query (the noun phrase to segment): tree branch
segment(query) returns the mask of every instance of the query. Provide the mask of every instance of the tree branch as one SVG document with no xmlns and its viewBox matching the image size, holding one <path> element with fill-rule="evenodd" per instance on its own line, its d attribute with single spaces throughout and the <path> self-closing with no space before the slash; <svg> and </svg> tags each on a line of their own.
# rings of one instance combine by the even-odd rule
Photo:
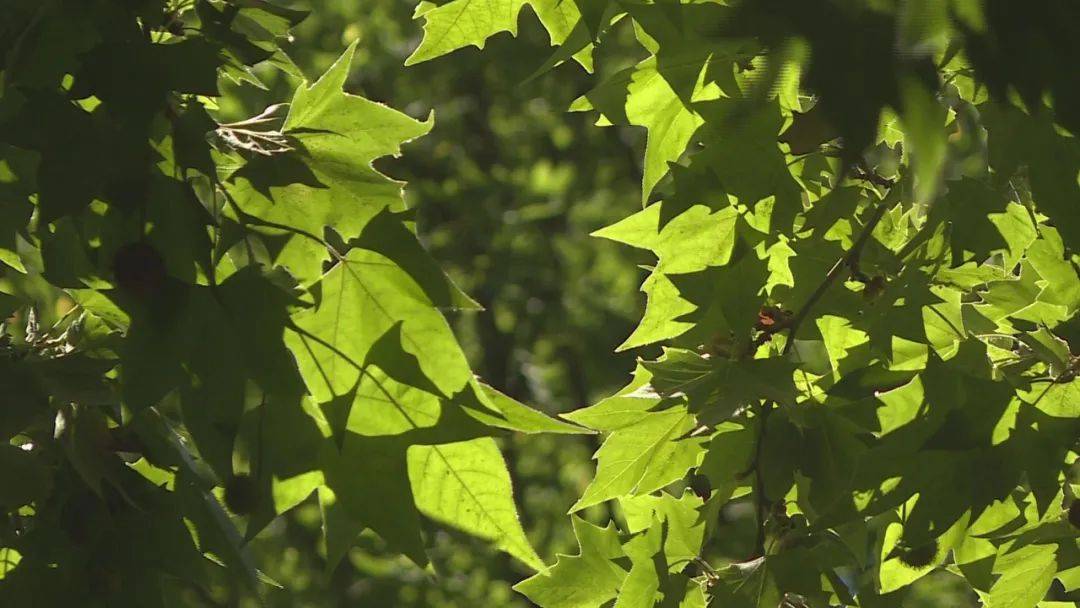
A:
<svg viewBox="0 0 1080 608">
<path fill-rule="evenodd" d="M 789 330 L 788 339 L 781 354 L 786 355 L 794 345 L 798 329 L 809 315 L 814 305 L 820 300 L 831 285 L 840 277 L 844 270 L 849 270 L 857 266 L 860 254 L 888 207 L 887 202 L 883 200 L 878 202 L 869 220 L 864 226 L 856 241 L 852 246 L 833 266 L 822 281 L 795 315 L 787 326 Z"/>
<path fill-rule="evenodd" d="M 857 267 L 859 256 L 889 205 L 883 199 L 875 207 L 870 218 L 851 247 L 830 269 L 826 276 L 795 315 L 778 330 L 789 330 L 788 338 L 782 353 L 786 355 L 794 345 L 798 329 L 808 316 L 816 303 L 820 300 L 831 285 L 847 270 L 853 270 Z M 753 558 L 764 556 L 765 550 L 767 517 L 770 507 L 766 496 L 763 470 L 761 465 L 767 420 L 775 405 L 772 401 L 762 401 L 757 411 L 759 419 L 753 461 L 747 473 L 752 471 L 754 475 L 752 494 L 757 525 Z"/>
<path fill-rule="evenodd" d="M 765 549 L 767 514 L 770 507 L 765 495 L 765 487 L 763 472 L 761 465 L 762 454 L 765 437 L 767 420 L 773 408 L 773 402 L 765 401 L 760 404 L 758 414 L 760 419 L 755 440 L 755 450 L 753 466 L 754 478 L 752 493 L 757 526 L 754 551 L 752 558 L 765 556 Z"/>
</svg>

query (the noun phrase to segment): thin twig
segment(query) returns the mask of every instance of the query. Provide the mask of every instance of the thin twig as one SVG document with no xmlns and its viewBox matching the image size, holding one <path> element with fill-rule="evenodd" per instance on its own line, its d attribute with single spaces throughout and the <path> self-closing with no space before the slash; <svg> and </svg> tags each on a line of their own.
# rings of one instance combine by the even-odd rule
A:
<svg viewBox="0 0 1080 608">
<path fill-rule="evenodd" d="M 865 181 L 874 185 L 887 188 L 891 188 L 895 184 L 894 180 L 881 176 L 874 172 L 865 170 L 859 167 L 854 167 L 851 173 L 851 177 L 858 180 Z"/>
<path fill-rule="evenodd" d="M 765 437 L 767 420 L 773 408 L 773 403 L 769 401 L 761 402 L 758 412 L 760 420 L 758 425 L 753 466 L 754 476 L 753 499 L 757 526 L 754 552 L 751 557 L 761 557 L 765 555 L 766 526 L 767 520 L 766 515 L 769 508 L 765 495 L 764 473 L 761 464 L 762 453 Z"/>
<path fill-rule="evenodd" d="M 853 245 L 833 266 L 805 303 L 784 327 L 788 332 L 788 338 L 781 355 L 786 355 L 794 345 L 799 327 L 809 315 L 813 307 L 824 295 L 827 290 L 845 271 L 856 267 L 860 254 L 889 206 L 884 200 L 879 202 Z M 754 460 L 748 472 L 752 470 L 754 474 L 753 498 L 757 523 L 754 553 L 754 557 L 765 556 L 765 550 L 767 515 L 769 507 L 765 493 L 764 473 L 761 464 L 762 454 L 765 438 L 767 420 L 775 404 L 770 401 L 762 401 L 758 411 L 759 421 L 755 443 Z"/>
<path fill-rule="evenodd" d="M 788 325 L 789 330 L 787 341 L 781 355 L 786 355 L 794 345 L 798 329 L 809 315 L 813 307 L 824 295 L 828 289 L 843 273 L 857 263 L 862 250 L 880 221 L 883 217 L 888 206 L 883 199 L 876 206 L 871 217 L 852 246 L 833 266 L 805 303 L 797 312 Z"/>
</svg>

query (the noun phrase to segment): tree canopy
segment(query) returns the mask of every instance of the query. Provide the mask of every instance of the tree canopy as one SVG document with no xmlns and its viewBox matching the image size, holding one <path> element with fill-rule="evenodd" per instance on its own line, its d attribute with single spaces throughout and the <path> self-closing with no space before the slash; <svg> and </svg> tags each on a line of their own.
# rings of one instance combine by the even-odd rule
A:
<svg viewBox="0 0 1080 608">
<path fill-rule="evenodd" d="M 909 606 L 929 575 L 958 591 L 946 600 L 1009 608 L 1067 606 L 1080 599 L 1080 393 L 1078 244 L 1080 80 L 1069 74 L 1080 58 L 1080 5 L 1053 0 L 632 2 L 619 0 L 452 1 L 417 5 L 409 56 L 386 73 L 460 61 L 475 71 L 488 64 L 519 67 L 491 90 L 478 123 L 454 127 L 462 153 L 443 163 L 434 113 L 396 110 L 349 88 L 357 40 L 308 79 L 303 62 L 306 11 L 265 0 L 10 0 L 0 23 L 0 305 L 4 319 L 0 358 L 0 597 L 12 605 L 175 606 L 267 603 L 284 584 L 269 574 L 279 556 L 252 551 L 269 530 L 311 505 L 321 534 L 318 561 L 330 573 L 366 538 L 441 577 L 454 575 L 431 559 L 439 529 L 476 538 L 514 560 L 519 597 L 545 608 Z M 498 206 L 553 166 L 512 170 L 539 157 L 529 145 L 509 146 L 521 86 L 553 99 L 589 82 L 568 106 L 578 118 L 544 114 L 549 126 L 586 116 L 613 134 L 645 130 L 640 174 L 603 159 L 625 144 L 594 128 L 589 135 L 551 135 L 545 158 L 574 158 L 560 187 L 578 194 L 600 186 L 609 194 L 506 211 Z M 548 452 L 596 438 L 595 476 L 580 488 L 548 472 L 576 496 L 543 524 L 572 530 L 577 547 L 555 559 L 539 552 L 506 464 L 542 445 L 507 443 L 528 434 L 548 438 Z M 629 334 L 598 295 L 622 288 L 642 260 L 644 311 Z M 537 351 L 558 393 L 585 406 L 557 415 L 529 380 L 521 348 Z M 584 254 L 582 240 L 553 233 L 605 219 L 593 236 L 625 246 L 624 253 Z M 565 299 L 574 318 L 543 318 L 528 291 L 533 280 Z M 470 213 L 489 219 L 468 237 L 439 221 Z M 474 243 L 491 238 L 496 258 L 520 254 L 529 264 L 513 267 L 479 256 Z M 515 36 L 520 26 L 548 37 L 547 59 Z M 588 404 L 621 364 L 629 384 Z M 441 90 L 415 85 L 416 101 L 430 109 Z M 629 196 L 639 208 L 621 219 L 614 198 Z M 456 200 L 453 212 L 424 209 L 427 200 Z M 422 198 L 403 197 L 406 176 Z M 453 261 L 448 274 L 428 251 Z M 606 337 L 621 355 L 598 352 Z"/>
</svg>

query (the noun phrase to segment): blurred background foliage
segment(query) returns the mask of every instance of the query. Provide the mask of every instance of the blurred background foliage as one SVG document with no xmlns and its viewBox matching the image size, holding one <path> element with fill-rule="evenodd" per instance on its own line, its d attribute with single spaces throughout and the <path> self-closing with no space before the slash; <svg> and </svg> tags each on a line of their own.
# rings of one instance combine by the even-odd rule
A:
<svg viewBox="0 0 1080 608">
<path fill-rule="evenodd" d="M 589 89 L 595 78 L 573 63 L 526 83 L 527 78 L 552 52 L 547 35 L 528 8 L 523 13 L 517 40 L 505 34 L 492 39 L 483 51 L 472 48 L 406 69 L 402 63 L 420 40 L 420 24 L 412 20 L 415 0 L 283 2 L 313 12 L 295 31 L 289 54 L 308 78 L 322 73 L 352 40 L 360 41 L 347 89 L 422 119 L 434 110 L 436 121 L 433 133 L 406 146 L 403 157 L 379 163 L 383 173 L 408 182 L 405 196 L 416 212 L 420 238 L 461 287 L 487 310 L 450 318 L 476 372 L 501 391 L 554 414 L 583 406 L 626 383 L 635 355 L 612 353 L 640 319 L 643 300 L 637 290 L 647 256 L 588 234 L 639 209 L 643 131 L 592 127 L 590 115 L 565 112 L 571 101 Z M 316 502 L 312 501 L 283 518 L 252 542 L 257 564 L 286 589 L 269 597 L 272 606 L 528 606 L 529 602 L 509 588 L 528 574 L 517 563 L 465 535 L 431 530 L 433 571 L 423 572 L 406 559 L 384 551 L 377 536 L 365 534 L 338 569 L 328 576 L 319 557 L 320 529 Z M 507 436 L 503 444 L 526 530 L 541 556 L 551 563 L 557 553 L 574 553 L 577 546 L 565 513 L 592 477 L 591 453 L 599 446 L 592 439 L 567 436 Z M 272 102 L 288 99 L 298 81 L 270 68 L 258 74 L 268 89 L 236 85 L 225 89 L 219 118 L 233 120 L 256 114 Z M 608 73 L 640 59 L 628 29 L 624 43 L 597 50 L 598 67 Z M 599 506 L 592 515 L 598 520 L 608 517 Z"/>
</svg>

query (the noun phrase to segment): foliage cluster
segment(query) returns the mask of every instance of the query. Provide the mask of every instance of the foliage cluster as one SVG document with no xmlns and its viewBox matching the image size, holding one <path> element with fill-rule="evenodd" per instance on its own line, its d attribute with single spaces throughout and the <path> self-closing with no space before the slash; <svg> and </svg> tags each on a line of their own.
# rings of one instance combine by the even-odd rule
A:
<svg viewBox="0 0 1080 608">
<path fill-rule="evenodd" d="M 634 125 L 647 129 L 642 211 L 596 234 L 656 254 L 642 289 L 649 301 L 643 320 L 620 349 L 662 343 L 663 356 L 639 362 L 633 382 L 614 396 L 564 417 L 605 434 L 594 480 L 571 510 L 618 500 L 623 526 L 599 528 L 575 518 L 581 551 L 516 587 L 541 606 L 722 605 L 902 605 L 913 582 L 936 570 L 962 578 L 986 606 L 1035 606 L 1076 599 L 1078 565 L 1074 463 L 1078 436 L 1075 356 L 1079 279 L 1076 270 L 1078 169 L 1078 84 L 1065 67 L 1077 57 L 1080 9 L 1060 2 L 817 2 L 637 3 L 581 0 L 575 26 L 544 67 L 576 59 L 588 70 L 590 50 L 628 22 L 647 56 L 633 67 L 604 79 L 570 108 L 598 112 L 600 125 Z M 418 12 L 427 33 L 413 59 L 476 44 L 499 30 L 514 30 L 463 0 Z M 741 559 L 724 564 L 714 559 L 717 519 L 748 506 L 756 529 Z M 543 21 L 545 2 L 531 3 Z"/>
<path fill-rule="evenodd" d="M 564 114 L 566 105 L 589 85 L 585 72 L 552 72 L 522 84 L 534 67 L 521 56 L 543 56 L 549 47 L 548 34 L 536 20 L 522 19 L 517 38 L 503 37 L 491 41 L 482 52 L 472 50 L 402 69 L 403 60 L 418 42 L 420 30 L 411 20 L 412 2 L 325 2 L 296 28 L 288 52 L 306 74 L 324 72 L 350 40 L 361 39 L 346 89 L 423 117 L 432 109 L 438 118 L 431 134 L 408 144 L 402 157 L 379 161 L 384 172 L 409 182 L 405 199 L 416 209 L 419 238 L 459 285 L 486 309 L 449 316 L 475 373 L 500 391 L 553 413 L 590 403 L 621 384 L 634 359 L 632 352 L 610 353 L 640 315 L 635 264 L 648 262 L 647 254 L 589 237 L 588 233 L 632 212 L 640 178 L 639 161 L 625 143 L 644 144 L 636 132 L 592 129 L 587 114 Z M 427 536 L 434 577 L 385 549 L 376 535 L 365 532 L 330 577 L 323 576 L 317 503 L 308 500 L 249 544 L 254 561 L 287 589 L 268 595 L 269 605 L 302 606 L 352 605 L 407 606 L 530 605 L 510 587 L 530 572 L 479 542 L 442 530 Z M 565 513 L 592 475 L 589 454 L 597 445 L 595 436 L 513 435 L 499 440 L 513 479 L 523 527 L 540 556 L 547 560 L 578 547 Z M 259 72 L 269 90 L 224 86 L 218 115 L 249 116 L 289 90 L 286 73 Z M 605 50 L 609 65 L 624 63 L 631 36 Z M 606 505 L 590 508 L 588 517 L 607 518 Z"/>
<path fill-rule="evenodd" d="M 304 13 L 264 2 L 17 2 L 4 26 L 2 122 L 5 207 L 10 238 L 5 244 L 7 326 L 4 425 L 7 458 L 4 598 L 48 605 L 183 605 L 256 595 L 273 581 L 257 569 L 245 545 L 272 520 L 317 492 L 328 567 L 333 568 L 365 527 L 392 548 L 424 566 L 427 518 L 492 542 L 534 569 L 543 566 L 519 524 L 505 464 L 492 438 L 502 429 L 582 433 L 582 429 L 546 418 L 475 379 L 440 310 L 477 308 L 432 262 L 414 236 L 414 218 L 401 199 L 401 185 L 370 167 L 373 159 L 398 153 L 401 144 L 428 132 L 433 120 L 420 121 L 342 90 L 353 53 L 352 47 L 318 81 L 299 86 L 288 105 L 272 105 L 248 119 L 220 120 L 216 100 L 223 86 L 261 84 L 259 65 L 296 75 L 297 68 L 278 46 Z"/>
<path fill-rule="evenodd" d="M 1080 425 L 1077 242 L 1080 83 L 1066 69 L 1080 57 L 1080 9 L 1061 2 L 762 0 L 693 3 L 562 0 L 420 3 L 424 37 L 406 63 L 421 63 L 516 29 L 528 3 L 556 47 L 537 75 L 567 62 L 592 70 L 595 50 L 631 34 L 645 58 L 603 78 L 570 109 L 599 114 L 599 124 L 646 128 L 640 211 L 595 234 L 651 253 L 643 318 L 619 350 L 664 346 L 660 356 L 641 358 L 627 387 L 558 421 L 524 405 L 475 377 L 442 312 L 479 308 L 425 253 L 398 183 L 371 166 L 433 126 L 344 91 L 353 48 L 284 103 L 228 122 L 215 104 L 223 83 L 261 85 L 259 65 L 300 75 L 279 44 L 305 14 L 260 0 L 16 0 L 0 30 L 0 184 L 5 327 L 0 417 L 3 597 L 33 605 L 183 605 L 253 595 L 275 582 L 253 564 L 246 544 L 277 517 L 317 494 L 327 565 L 333 568 L 364 528 L 420 566 L 425 564 L 429 522 L 479 537 L 538 572 L 515 589 L 542 607 L 907 605 L 917 580 L 931 573 L 953 577 L 991 608 L 1070 605 L 1080 587 L 1075 464 Z M 602 527 L 572 516 L 579 551 L 546 568 L 519 523 L 507 468 L 493 436 L 506 432 L 602 435 L 595 475 L 570 511 L 611 503 L 617 520 Z"/>
</svg>

